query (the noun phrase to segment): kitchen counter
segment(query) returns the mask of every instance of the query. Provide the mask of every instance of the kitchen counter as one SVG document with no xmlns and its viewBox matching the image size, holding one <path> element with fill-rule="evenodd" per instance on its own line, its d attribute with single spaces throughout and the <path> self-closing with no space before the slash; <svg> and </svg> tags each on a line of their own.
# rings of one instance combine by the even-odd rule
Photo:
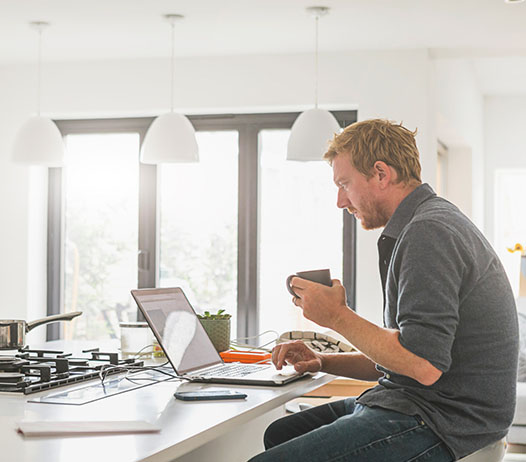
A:
<svg viewBox="0 0 526 462">
<path fill-rule="evenodd" d="M 332 380 L 334 376 L 319 374 L 314 377 L 304 378 L 282 387 L 227 386 L 214 384 L 193 384 L 172 379 L 82 405 L 31 403 L 28 400 L 65 390 L 67 387 L 26 395 L 0 393 L 0 444 L 3 462 L 91 462 L 95 461 L 128 462 L 136 461 L 155 462 L 168 462 L 183 456 L 184 460 L 206 460 L 198 456 L 192 459 L 191 452 L 205 445 L 215 454 L 212 460 L 219 462 L 224 461 L 246 460 L 245 456 L 236 456 L 236 435 L 241 435 L 251 423 L 256 421 L 266 414 L 274 412 L 288 401 L 313 390 Z M 162 428 L 160 433 L 146 434 L 69 437 L 24 437 L 15 431 L 16 423 L 21 420 L 42 421 L 145 420 Z M 241 391 L 248 395 L 247 400 L 186 402 L 173 399 L 175 389 L 187 390 L 226 388 Z M 263 432 L 259 429 L 250 436 L 260 444 Z M 225 444 L 229 437 L 234 444 Z M 221 449 L 228 454 L 221 455 Z"/>
</svg>

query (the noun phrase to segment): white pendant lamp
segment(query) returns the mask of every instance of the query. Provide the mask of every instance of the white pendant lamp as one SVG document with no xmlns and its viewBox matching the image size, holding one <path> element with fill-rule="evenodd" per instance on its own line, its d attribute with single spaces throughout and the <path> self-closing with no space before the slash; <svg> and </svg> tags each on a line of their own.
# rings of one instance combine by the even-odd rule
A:
<svg viewBox="0 0 526 462">
<path fill-rule="evenodd" d="M 318 22 L 320 17 L 329 13 L 329 7 L 311 7 L 306 9 L 315 19 L 315 107 L 305 111 L 297 117 L 292 127 L 288 143 L 287 156 L 287 160 L 302 161 L 320 161 L 335 133 L 339 133 L 340 127 L 336 119 L 329 111 L 318 108 Z"/>
<path fill-rule="evenodd" d="M 191 123 L 187 117 L 174 111 L 174 45 L 175 47 L 174 35 L 175 23 L 183 18 L 184 16 L 173 14 L 163 16 L 169 21 L 171 28 L 172 49 L 171 58 L 171 111 L 158 117 L 154 120 L 149 128 L 142 145 L 141 154 L 141 162 L 149 164 L 171 163 L 182 162 L 199 162 L 198 149 L 195 135 L 195 131 Z"/>
<path fill-rule="evenodd" d="M 13 149 L 13 161 L 33 165 L 41 165 L 51 167 L 59 167 L 64 165 L 64 160 L 65 150 L 62 136 L 58 128 L 52 120 L 40 115 L 41 75 L 41 54 L 42 30 L 49 25 L 47 22 L 37 21 L 29 24 L 38 31 L 37 91 L 37 115 L 32 117 L 22 125 L 15 138 Z"/>
</svg>

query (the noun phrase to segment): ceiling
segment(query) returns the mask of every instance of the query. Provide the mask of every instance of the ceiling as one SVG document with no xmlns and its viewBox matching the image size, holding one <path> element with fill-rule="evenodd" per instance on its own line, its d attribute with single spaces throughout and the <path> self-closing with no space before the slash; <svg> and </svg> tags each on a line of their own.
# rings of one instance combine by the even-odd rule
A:
<svg viewBox="0 0 526 462">
<path fill-rule="evenodd" d="M 28 26 L 29 21 L 47 21 L 52 25 L 43 32 L 43 59 L 47 61 L 121 59 L 168 56 L 170 52 L 170 26 L 161 16 L 167 13 L 183 14 L 186 18 L 176 25 L 176 54 L 182 56 L 208 56 L 213 55 L 293 53 L 312 52 L 314 47 L 314 19 L 305 12 L 306 7 L 320 4 L 331 8 L 330 14 L 320 20 L 320 52 L 362 49 L 404 49 L 427 48 L 436 57 L 466 57 L 472 60 L 483 91 L 497 93 L 526 92 L 526 3 L 508 4 L 503 0 L 323 0 L 319 3 L 307 0 L 0 0 L 0 63 L 36 60 L 37 33 Z M 498 72 L 497 62 L 507 72 Z"/>
</svg>

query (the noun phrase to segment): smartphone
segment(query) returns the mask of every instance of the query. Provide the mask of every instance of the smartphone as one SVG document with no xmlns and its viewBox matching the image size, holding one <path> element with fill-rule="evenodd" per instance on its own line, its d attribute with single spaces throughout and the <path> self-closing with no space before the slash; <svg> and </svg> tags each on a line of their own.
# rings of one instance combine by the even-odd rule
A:
<svg viewBox="0 0 526 462">
<path fill-rule="evenodd" d="M 184 400 L 188 401 L 207 400 L 220 400 L 239 399 L 243 399 L 247 397 L 247 395 L 243 393 L 235 391 L 227 390 L 202 390 L 198 391 L 191 391 L 175 392 L 174 395 L 176 399 Z"/>
</svg>

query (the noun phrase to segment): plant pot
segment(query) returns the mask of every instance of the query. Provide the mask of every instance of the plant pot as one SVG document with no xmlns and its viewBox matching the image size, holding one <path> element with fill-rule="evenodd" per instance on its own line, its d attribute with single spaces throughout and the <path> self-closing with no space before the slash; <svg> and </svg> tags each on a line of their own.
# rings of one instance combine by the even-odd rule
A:
<svg viewBox="0 0 526 462">
<path fill-rule="evenodd" d="M 200 321 L 217 351 L 220 352 L 228 350 L 230 345 L 230 319 L 200 319 Z"/>
</svg>

